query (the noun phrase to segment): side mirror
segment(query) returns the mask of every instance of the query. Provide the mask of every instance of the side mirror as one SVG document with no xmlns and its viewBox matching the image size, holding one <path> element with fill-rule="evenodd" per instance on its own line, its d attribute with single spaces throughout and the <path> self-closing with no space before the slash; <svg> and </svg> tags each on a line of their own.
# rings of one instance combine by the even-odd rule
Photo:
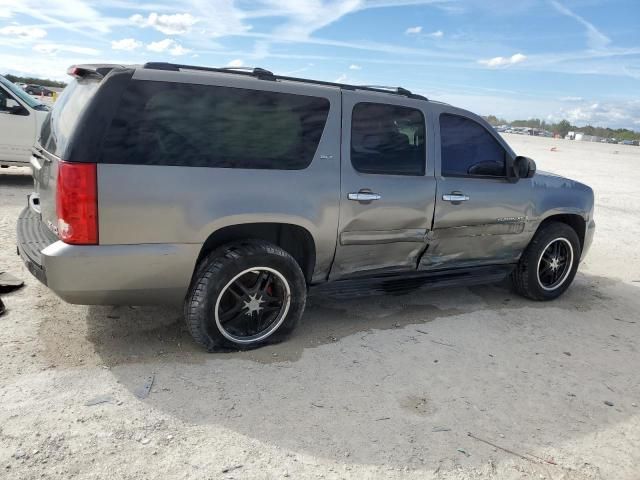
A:
<svg viewBox="0 0 640 480">
<path fill-rule="evenodd" d="M 20 115 L 25 116 L 23 115 L 28 115 L 28 110 L 24 107 L 21 105 L 17 105 L 13 106 L 8 109 L 8 113 L 12 115 Z"/>
<path fill-rule="evenodd" d="M 522 178 L 532 178 L 535 174 L 537 167 L 535 161 L 527 157 L 521 156 L 517 156 L 513 162 L 513 173 L 511 177 L 514 182 L 516 182 Z"/>
<path fill-rule="evenodd" d="M 505 169 L 504 162 L 500 161 L 490 161 L 482 161 L 470 166 L 467 172 L 469 175 L 478 176 L 487 176 L 504 177 L 505 173 Z"/>
</svg>

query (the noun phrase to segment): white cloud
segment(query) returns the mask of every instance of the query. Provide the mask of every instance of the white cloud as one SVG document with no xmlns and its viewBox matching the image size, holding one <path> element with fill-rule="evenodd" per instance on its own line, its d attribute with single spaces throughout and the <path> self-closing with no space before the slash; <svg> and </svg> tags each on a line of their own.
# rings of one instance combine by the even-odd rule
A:
<svg viewBox="0 0 640 480">
<path fill-rule="evenodd" d="M 191 0 L 189 3 L 192 10 L 191 12 L 198 20 L 198 32 L 210 38 L 220 37 L 228 35 L 242 35 L 250 30 L 251 26 L 245 23 L 246 19 L 251 17 L 251 10 L 241 10 L 237 8 L 235 0 L 217 0 L 214 2 L 208 2 L 205 0 Z M 270 3 L 264 7 L 270 10 Z M 258 8 L 262 11 L 262 6 Z M 286 15 L 281 15 L 281 17 L 286 17 Z"/>
<path fill-rule="evenodd" d="M 159 15 L 158 13 L 152 12 L 146 18 L 139 14 L 131 15 L 130 21 L 142 28 L 151 27 L 167 35 L 179 35 L 189 32 L 192 26 L 196 24 L 199 21 L 189 13 L 185 13 L 169 15 Z"/>
<path fill-rule="evenodd" d="M 444 36 L 444 32 L 441 30 L 437 30 L 430 33 L 423 34 L 423 26 L 417 26 L 413 27 L 410 27 L 405 30 L 405 35 L 436 38 L 441 38 Z"/>
<path fill-rule="evenodd" d="M 167 52 L 174 56 L 178 56 L 186 54 L 190 52 L 190 50 L 185 48 L 174 40 L 168 38 L 163 40 L 149 43 L 146 48 L 150 51 L 154 52 L 159 53 Z"/>
<path fill-rule="evenodd" d="M 591 125 L 615 128 L 622 127 L 628 128 L 632 125 L 640 125 L 640 100 L 631 100 L 629 101 L 609 102 L 598 102 L 582 101 L 580 105 L 569 107 L 571 108 L 561 109 L 553 114 L 553 118 L 557 120 L 565 118 L 578 126 Z"/>
<path fill-rule="evenodd" d="M 572 18 L 585 27 L 589 46 L 593 48 L 604 48 L 611 42 L 610 38 L 601 32 L 591 23 L 586 20 L 581 16 L 577 14 L 557 1 L 555 0 L 550 0 L 551 5 L 560 13 L 568 17 Z"/>
<path fill-rule="evenodd" d="M 341 74 L 339 77 L 334 80 L 336 84 L 337 83 L 342 83 L 346 81 L 348 77 L 347 76 L 346 74 Z"/>
<path fill-rule="evenodd" d="M 583 97 L 575 96 L 564 96 L 566 97 L 561 97 L 560 100 L 566 102 L 578 102 L 583 101 Z"/>
<path fill-rule="evenodd" d="M 360 70 L 363 68 L 359 65 L 355 64 L 351 64 L 349 67 L 350 70 Z"/>
<path fill-rule="evenodd" d="M 485 115 L 493 114 L 508 120 L 513 120 L 527 118 L 544 118 L 550 122 L 556 122 L 565 119 L 578 126 L 590 125 L 615 128 L 637 128 L 640 124 L 640 100 L 621 99 L 596 101 L 592 100 L 585 100 L 564 106 L 556 99 L 545 96 L 531 96 L 530 91 L 502 93 L 498 95 L 481 90 L 473 92 L 471 86 L 468 91 L 457 87 L 440 90 L 434 89 L 429 91 L 421 92 L 417 89 L 411 89 L 419 93 L 423 93 L 433 98 Z"/>
<path fill-rule="evenodd" d="M 362 9 L 366 3 L 362 0 L 309 0 L 305 1 L 295 0 L 261 0 L 266 8 L 260 16 L 281 17 L 286 19 L 285 24 L 275 30 L 274 34 L 282 38 L 292 40 L 309 38 L 311 34 L 337 21 L 346 15 Z"/>
<path fill-rule="evenodd" d="M 523 62 L 528 58 L 521 53 L 517 53 L 509 57 L 495 57 L 490 59 L 484 60 L 480 60 L 477 62 L 491 68 L 505 67 Z"/>
<path fill-rule="evenodd" d="M 261 0 L 258 9 L 249 9 L 241 13 L 240 19 L 245 19 L 265 17 L 280 18 L 286 19 L 285 24 L 273 32 L 281 39 L 296 40 L 309 39 L 312 34 L 350 14 L 360 11 L 378 8 L 392 8 L 413 5 L 433 5 L 438 6 L 450 0 Z M 219 13 L 221 4 L 225 5 L 233 0 L 217 0 L 215 14 Z M 214 21 L 216 17 L 212 15 L 210 20 Z M 198 13 L 207 16 L 206 12 L 198 12 Z"/>
<path fill-rule="evenodd" d="M 52 43 L 46 44 L 38 44 L 34 45 L 33 50 L 39 53 L 48 55 L 52 55 L 56 54 L 60 52 L 67 52 L 71 53 L 91 56 L 95 56 L 100 54 L 99 50 L 92 48 L 73 45 L 58 44 Z"/>
<path fill-rule="evenodd" d="M 126 38 L 120 40 L 112 41 L 111 44 L 112 49 L 117 50 L 132 51 L 142 47 L 143 43 L 132 38 Z"/>
<path fill-rule="evenodd" d="M 2 0 L 0 3 L 3 12 L 0 16 L 10 17 L 14 14 L 25 14 L 37 18 L 44 19 L 45 16 L 52 16 L 72 19 L 94 19 L 100 17 L 99 12 L 90 5 L 90 2 L 83 0 L 48 0 L 44 2 L 41 0 Z"/>
<path fill-rule="evenodd" d="M 65 70 L 76 61 L 69 58 L 60 58 L 59 56 L 43 55 L 26 55 L 23 53 L 18 55 L 14 54 L 0 53 L 0 65 L 4 65 L 7 72 L 22 76 L 32 76 L 57 80 L 68 81 L 68 76 Z"/>
<path fill-rule="evenodd" d="M 47 34 L 46 30 L 36 27 L 32 27 L 15 25 L 11 25 L 1 28 L 0 29 L 0 35 L 16 38 L 23 40 L 28 41 L 38 40 L 44 38 Z"/>
<path fill-rule="evenodd" d="M 227 67 L 241 67 L 245 64 L 244 63 L 242 59 L 233 59 L 235 60 L 231 60 L 227 65 Z"/>
</svg>

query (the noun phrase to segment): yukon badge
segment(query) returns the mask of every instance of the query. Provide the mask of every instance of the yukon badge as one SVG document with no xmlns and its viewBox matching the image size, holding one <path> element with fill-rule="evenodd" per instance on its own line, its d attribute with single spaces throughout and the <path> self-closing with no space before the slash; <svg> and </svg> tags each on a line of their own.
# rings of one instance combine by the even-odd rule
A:
<svg viewBox="0 0 640 480">
<path fill-rule="evenodd" d="M 519 217 L 507 217 L 497 218 L 496 221 L 498 223 L 519 223 L 526 222 L 527 218 L 526 216 L 521 216 Z"/>
</svg>

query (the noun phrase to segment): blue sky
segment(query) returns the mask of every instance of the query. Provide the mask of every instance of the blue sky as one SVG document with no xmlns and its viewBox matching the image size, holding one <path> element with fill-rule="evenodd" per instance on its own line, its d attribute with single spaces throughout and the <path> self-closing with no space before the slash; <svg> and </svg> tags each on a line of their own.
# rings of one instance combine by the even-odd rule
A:
<svg viewBox="0 0 640 480">
<path fill-rule="evenodd" d="M 579 125 L 589 124 L 640 129 L 640 0 L 631 0 L 307 0 L 186 0 L 180 1 L 146 0 L 0 0 L 0 73 L 29 74 L 64 80 L 66 67 L 73 63 L 169 61 L 215 66 L 238 65 L 263 67 L 278 73 L 356 84 L 400 85 L 433 98 L 486 114 L 492 113 L 508 119 L 538 117 L 553 121 L 566 118 Z"/>
</svg>

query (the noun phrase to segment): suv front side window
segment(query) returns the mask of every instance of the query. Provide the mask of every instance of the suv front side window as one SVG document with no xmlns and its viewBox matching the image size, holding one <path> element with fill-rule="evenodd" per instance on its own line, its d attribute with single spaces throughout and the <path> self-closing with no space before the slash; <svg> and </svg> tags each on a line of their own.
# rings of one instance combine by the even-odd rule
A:
<svg viewBox="0 0 640 480">
<path fill-rule="evenodd" d="M 12 96 L 7 93 L 4 89 L 0 88 L 0 113 L 12 113 L 15 108 L 21 106 Z"/>
<path fill-rule="evenodd" d="M 440 114 L 441 161 L 442 176 L 469 177 L 497 177 L 501 178 L 506 176 L 506 151 L 493 136 L 480 124 L 466 117 L 450 114 Z"/>
<path fill-rule="evenodd" d="M 351 161 L 354 168 L 361 173 L 380 174 L 411 175 L 420 176 L 425 174 L 425 121 L 422 112 L 416 109 L 394 105 L 362 102 L 355 105 L 352 114 L 351 143 Z"/>
</svg>

